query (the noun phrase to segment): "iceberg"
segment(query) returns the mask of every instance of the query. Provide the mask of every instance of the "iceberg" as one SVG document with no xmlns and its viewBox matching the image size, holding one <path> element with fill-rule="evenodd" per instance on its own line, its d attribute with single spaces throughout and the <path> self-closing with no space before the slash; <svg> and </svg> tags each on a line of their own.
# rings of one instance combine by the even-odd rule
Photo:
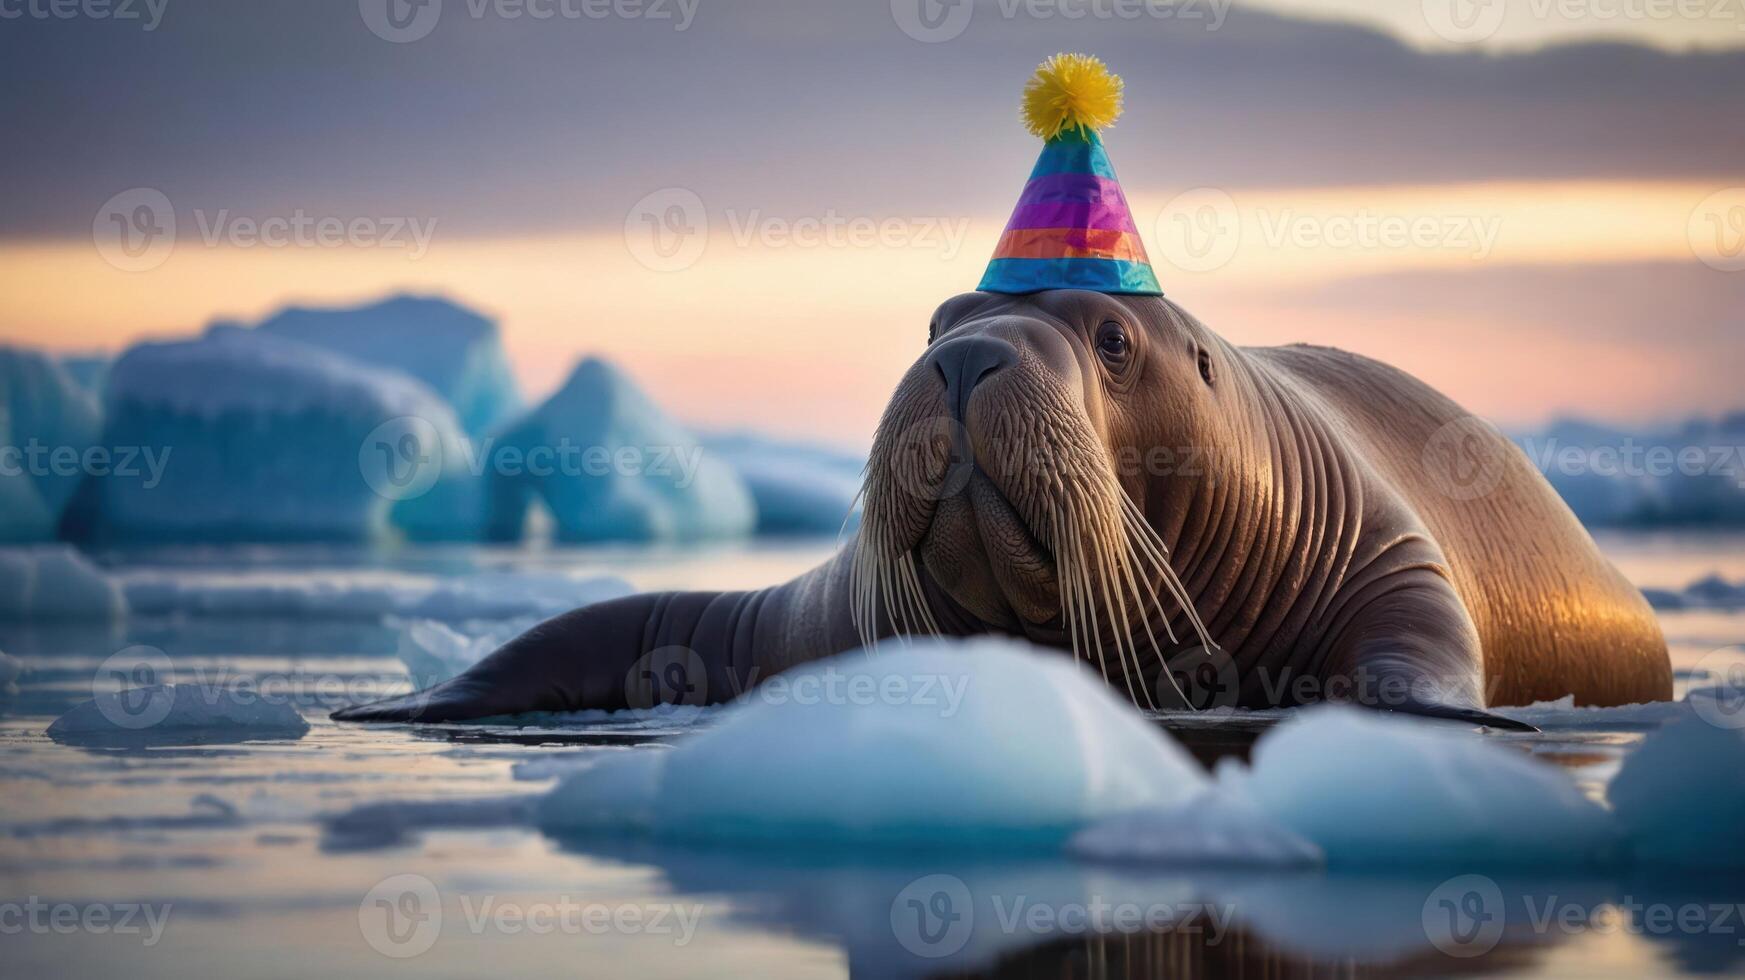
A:
<svg viewBox="0 0 1745 980">
<path fill-rule="evenodd" d="M 0 547 L 0 620 L 76 620 L 106 622 L 122 618 L 128 610 L 119 584 L 94 566 L 73 547 L 58 544 L 21 547 Z"/>
<path fill-rule="evenodd" d="M 1738 844 L 1739 828 L 1745 825 L 1745 783 L 1738 776 L 1745 767 L 1745 709 L 1735 700 L 1714 709 L 1693 699 L 1683 717 L 1652 734 L 1626 758 L 1618 774 L 1608 786 L 1607 795 L 1628 840 L 1632 855 L 1638 863 L 1701 870 L 1745 868 L 1745 852 Z"/>
<path fill-rule="evenodd" d="M 861 486 L 864 457 L 823 447 L 765 438 L 750 432 L 711 435 L 704 440 L 708 453 L 735 470 L 751 492 L 757 511 L 756 531 L 761 535 L 835 534 L 844 528 Z"/>
<path fill-rule="evenodd" d="M 400 295 L 372 304 L 348 308 L 287 308 L 256 325 L 257 331 L 322 348 L 368 366 L 399 371 L 424 383 L 449 403 L 467 435 L 483 435 L 519 411 L 523 403 L 495 322 L 465 308 L 438 297 Z"/>
<path fill-rule="evenodd" d="M 1459 728 L 1393 718 L 1348 706 L 1307 707 L 1263 736 L 1254 748 L 1252 768 L 1224 759 L 1217 771 L 1219 789 L 1323 849 L 1331 866 L 1589 866 L 1614 860 L 1619 837 L 1608 812 L 1588 799 L 1565 772 Z"/>
<path fill-rule="evenodd" d="M 113 358 L 106 354 L 98 353 L 67 355 L 63 356 L 58 360 L 61 366 L 72 380 L 84 391 L 95 399 L 100 398 Z"/>
<path fill-rule="evenodd" d="M 58 361 L 36 351 L 0 346 L 0 462 L 0 541 L 24 542 L 53 540 L 61 514 L 83 481 L 89 460 L 87 453 L 98 439 L 100 426 L 96 400 L 70 376 Z"/>
<path fill-rule="evenodd" d="M 707 454 L 699 442 L 648 398 L 628 377 L 604 360 L 590 357 L 579 364 L 564 385 L 544 403 L 504 429 L 485 447 L 484 469 L 490 477 L 489 534 L 497 540 L 518 539 L 530 505 L 537 498 L 549 508 L 558 538 L 567 541 L 668 541 L 744 535 L 753 529 L 757 514 L 745 484 L 729 466 Z"/>
<path fill-rule="evenodd" d="M 1578 420 L 1559 420 L 1539 432 L 1517 435 L 1516 441 L 1583 522 L 1591 526 L 1692 526 L 1745 524 L 1745 412 L 1716 418 L 1695 417 L 1675 426 L 1621 429 Z"/>
<path fill-rule="evenodd" d="M 414 493 L 464 458 L 459 431 L 450 408 L 425 385 L 397 373 L 366 367 L 318 348 L 255 331 L 219 326 L 196 340 L 142 344 L 129 350 L 111 369 L 106 395 L 105 445 L 139 447 L 149 465 L 134 477 L 89 480 L 63 527 L 74 539 L 108 541 L 366 541 L 386 535 L 391 502 Z"/>
<path fill-rule="evenodd" d="M 682 838 L 722 838 L 789 845 L 796 841 L 906 845 L 957 844 L 1056 849 L 1073 833 L 1096 821 L 1135 810 L 1181 806 L 1209 789 L 1207 774 L 1188 753 L 1120 700 L 1102 680 L 1072 659 L 1010 640 L 981 637 L 970 641 L 923 640 L 835 657 L 774 677 L 719 713 L 708 727 L 669 750 L 608 754 L 597 766 L 565 777 L 539 805 L 540 825 L 554 831 L 638 830 Z"/>
</svg>

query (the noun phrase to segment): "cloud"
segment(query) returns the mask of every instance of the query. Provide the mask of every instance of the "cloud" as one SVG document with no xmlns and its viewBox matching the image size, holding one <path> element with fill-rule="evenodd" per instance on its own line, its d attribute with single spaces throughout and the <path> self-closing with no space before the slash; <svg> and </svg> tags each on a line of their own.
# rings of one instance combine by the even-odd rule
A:
<svg viewBox="0 0 1745 980">
<path fill-rule="evenodd" d="M 412 43 L 388 43 L 367 28 L 357 0 L 177 0 L 152 32 L 124 21 L 9 20 L 0 35 L 0 125 L 13 149 L 0 159 L 9 205 L 0 215 L 0 237 L 85 237 L 99 205 L 121 189 L 154 186 L 182 207 L 244 214 L 437 219 L 448 236 L 618 228 L 632 202 L 663 185 L 692 188 L 712 207 L 788 216 L 843 212 L 881 217 L 999 213 L 1008 207 L 1035 153 L 1016 119 L 1017 92 L 1032 65 L 1057 48 L 1097 51 L 1128 78 L 1128 113 L 1109 139 L 1127 183 L 1167 188 L 1341 185 L 1574 177 L 1736 176 L 1745 148 L 1734 95 L 1745 86 L 1745 55 L 1586 44 L 1517 54 L 1427 53 L 1361 27 L 1234 9 L 1214 32 L 1206 19 L 1038 19 L 1013 0 L 982 0 L 959 37 L 925 44 L 900 31 L 888 2 L 818 3 L 811 0 L 706 0 L 682 32 L 675 18 L 508 15 L 515 10 L 583 9 L 574 0 L 445 0 L 433 30 Z"/>
</svg>

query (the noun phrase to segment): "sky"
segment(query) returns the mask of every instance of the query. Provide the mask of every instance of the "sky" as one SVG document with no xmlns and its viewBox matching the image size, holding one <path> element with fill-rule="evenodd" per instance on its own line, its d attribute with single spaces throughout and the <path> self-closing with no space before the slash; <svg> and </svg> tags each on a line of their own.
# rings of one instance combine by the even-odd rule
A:
<svg viewBox="0 0 1745 980">
<path fill-rule="evenodd" d="M 1575 414 L 1624 424 L 1741 407 L 1736 371 L 1745 351 L 1745 0 L 1264 0 L 1245 6 L 1200 0 L 471 0 L 0 0 L 0 187 L 0 342 L 115 353 L 141 338 L 194 333 L 214 319 L 256 320 L 287 304 L 346 305 L 401 291 L 443 294 L 497 318 L 520 380 L 538 398 L 590 352 L 617 360 L 681 418 L 864 445 L 894 384 L 925 344 L 928 315 L 941 300 L 974 287 L 1039 148 L 1017 120 L 1018 93 L 1036 63 L 1058 49 L 1097 53 L 1127 80 L 1127 112 L 1105 138 L 1166 292 L 1236 343 L 1331 343 L 1397 364 L 1506 426 Z"/>
</svg>

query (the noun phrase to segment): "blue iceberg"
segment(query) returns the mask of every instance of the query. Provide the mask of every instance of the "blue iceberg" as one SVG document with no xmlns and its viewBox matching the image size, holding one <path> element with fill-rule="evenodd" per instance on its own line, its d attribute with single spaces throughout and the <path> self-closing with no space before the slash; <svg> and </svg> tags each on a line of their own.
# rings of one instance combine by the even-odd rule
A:
<svg viewBox="0 0 1745 980">
<path fill-rule="evenodd" d="M 88 479 L 64 527 L 76 538 L 114 542 L 165 541 L 366 541 L 386 535 L 392 501 L 418 493 L 462 456 L 462 439 L 450 408 L 428 387 L 402 374 L 370 368 L 324 350 L 257 331 L 219 326 L 196 340 L 138 345 L 115 362 L 107 384 L 105 446 L 134 448 L 151 464 L 134 476 Z"/>
<path fill-rule="evenodd" d="M 730 466 L 748 486 L 757 507 L 757 534 L 764 535 L 834 534 L 844 528 L 859 492 L 865 457 L 820 446 L 767 438 L 747 431 L 708 436 L 704 441 L 709 454 Z"/>
<path fill-rule="evenodd" d="M 0 347 L 0 542 L 27 542 L 53 540 L 61 516 L 94 461 L 88 454 L 98 439 L 100 426 L 96 402 L 56 360 L 33 350 Z M 106 453 L 102 460 L 106 467 L 109 461 Z"/>
<path fill-rule="evenodd" d="M 489 533 L 492 538 L 510 540 L 520 537 L 530 507 L 536 499 L 549 509 L 558 539 L 569 541 L 671 541 L 742 535 L 753 530 L 757 512 L 744 482 L 730 466 L 706 453 L 699 441 L 658 407 L 627 376 L 602 359 L 589 358 L 580 363 L 562 387 L 545 402 L 480 446 L 472 466 L 489 474 Z"/>
<path fill-rule="evenodd" d="M 350 308 L 287 308 L 257 325 L 257 330 L 332 351 L 368 366 L 398 370 L 426 384 L 450 404 L 466 434 L 483 435 L 519 411 L 523 403 L 494 321 L 441 298 L 402 295 L 369 305 Z"/>
</svg>

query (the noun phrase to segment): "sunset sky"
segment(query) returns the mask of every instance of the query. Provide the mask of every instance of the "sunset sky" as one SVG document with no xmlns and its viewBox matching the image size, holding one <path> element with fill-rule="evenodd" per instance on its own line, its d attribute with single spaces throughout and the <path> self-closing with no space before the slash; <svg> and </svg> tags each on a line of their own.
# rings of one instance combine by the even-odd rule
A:
<svg viewBox="0 0 1745 980">
<path fill-rule="evenodd" d="M 863 445 L 894 382 L 922 348 L 932 307 L 976 283 L 1038 149 L 1016 119 L 1019 89 L 1034 65 L 1055 49 L 1096 52 L 1127 79 L 1127 114 L 1105 137 L 1166 292 L 1237 343 L 1317 342 L 1358 350 L 1413 371 L 1499 423 L 1529 425 L 1562 413 L 1633 422 L 1745 406 L 1736 378 L 1745 351 L 1745 2 L 1434 0 L 1386 5 L 1339 0 L 1145 7 L 1131 0 L 986 0 L 965 8 L 923 0 L 642 2 L 597 19 L 534 0 L 441 0 L 398 29 L 373 0 L 161 0 L 161 20 L 0 20 L 0 130 L 9 136 L 0 161 L 0 341 L 61 349 L 118 351 L 140 337 L 193 333 L 214 318 L 257 319 L 285 304 L 346 304 L 400 291 L 444 294 L 496 317 L 527 392 L 541 396 L 586 352 L 614 357 L 682 418 L 717 428 L 739 424 Z M 175 220 L 174 247 L 128 256 L 109 217 L 146 206 Z M 257 238 L 274 220 L 307 226 L 282 241 Z"/>
</svg>

